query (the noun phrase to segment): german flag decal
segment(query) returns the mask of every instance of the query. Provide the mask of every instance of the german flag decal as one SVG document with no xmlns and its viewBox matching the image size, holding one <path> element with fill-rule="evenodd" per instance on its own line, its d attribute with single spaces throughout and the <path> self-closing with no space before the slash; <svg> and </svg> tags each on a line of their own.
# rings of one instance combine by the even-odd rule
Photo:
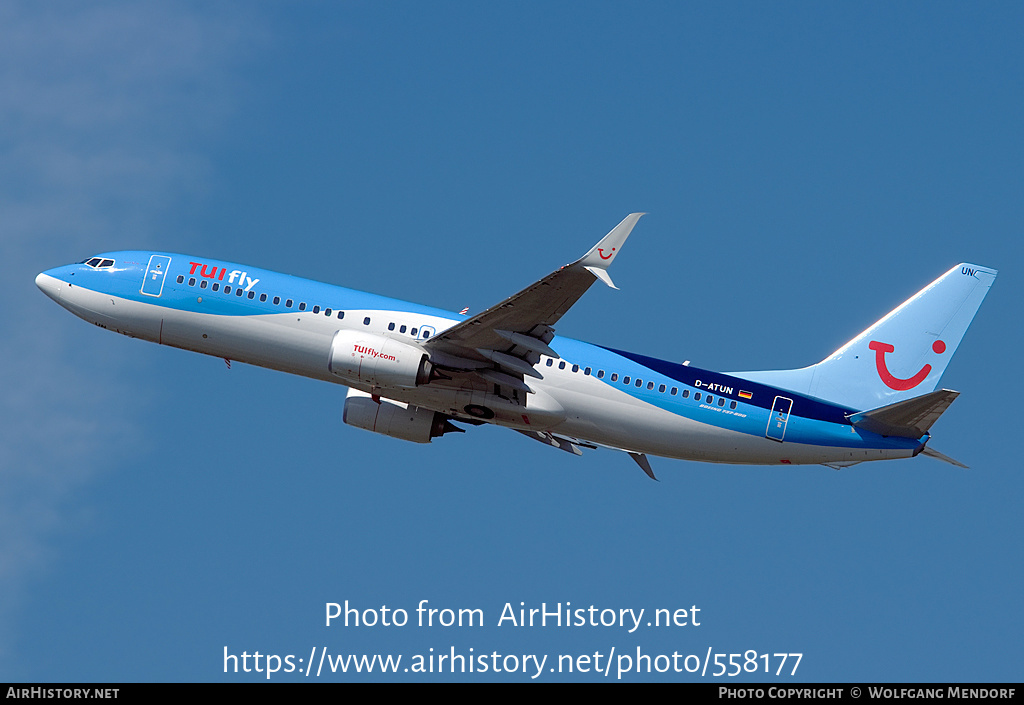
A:
<svg viewBox="0 0 1024 705">
<path fill-rule="evenodd" d="M 751 392 L 741 390 L 737 393 L 739 394 L 740 398 L 749 400 L 753 396 Z"/>
</svg>

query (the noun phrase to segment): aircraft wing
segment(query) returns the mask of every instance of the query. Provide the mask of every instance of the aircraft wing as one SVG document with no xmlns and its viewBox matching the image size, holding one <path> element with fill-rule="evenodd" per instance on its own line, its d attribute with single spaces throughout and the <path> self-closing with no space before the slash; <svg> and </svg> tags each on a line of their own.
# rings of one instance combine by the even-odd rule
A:
<svg viewBox="0 0 1024 705">
<path fill-rule="evenodd" d="M 502 302 L 457 324 L 433 337 L 424 344 L 436 365 L 457 369 L 475 370 L 486 380 L 529 392 L 523 377 L 542 378 L 542 374 L 534 368 L 542 355 L 559 357 L 548 345 L 554 336 L 554 325 L 598 278 L 615 289 L 607 270 L 643 212 L 629 215 L 580 259 L 559 269 Z"/>
<path fill-rule="evenodd" d="M 547 431 L 531 431 L 519 430 L 518 432 L 532 439 L 578 456 L 582 455 L 582 448 L 594 449 L 600 446 L 614 450 L 625 452 L 634 460 L 647 476 L 653 480 L 657 480 L 646 454 L 617 447 L 554 434 Z"/>
</svg>

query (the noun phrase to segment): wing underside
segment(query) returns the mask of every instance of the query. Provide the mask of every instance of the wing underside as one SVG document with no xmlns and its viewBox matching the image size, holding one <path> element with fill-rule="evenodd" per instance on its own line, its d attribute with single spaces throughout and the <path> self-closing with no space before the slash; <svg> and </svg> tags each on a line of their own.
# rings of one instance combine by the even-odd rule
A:
<svg viewBox="0 0 1024 705">
<path fill-rule="evenodd" d="M 557 358 L 559 354 L 548 346 L 554 336 L 554 326 L 598 278 L 612 286 L 606 271 L 642 214 L 634 213 L 625 218 L 582 258 L 559 269 L 498 304 L 461 322 L 431 338 L 425 346 L 435 364 L 443 368 L 471 372 L 485 382 L 530 393 L 528 378 L 542 379 L 543 374 L 535 368 L 542 355 Z"/>
<path fill-rule="evenodd" d="M 615 289 L 607 270 L 643 213 L 633 213 L 626 217 L 580 259 L 557 270 L 496 305 L 463 321 L 431 338 L 424 345 L 434 366 L 436 383 L 465 389 L 467 385 L 502 398 L 505 402 L 520 405 L 528 416 L 544 395 L 530 386 L 531 380 L 544 378 L 537 366 L 543 356 L 559 359 L 559 353 L 549 346 L 555 335 L 555 325 L 598 279 Z M 580 439 L 568 438 L 543 430 L 521 430 L 527 437 L 576 455 L 582 455 L 582 448 L 597 448 L 595 444 Z M 626 451 L 652 479 L 656 479 L 645 455 Z"/>
</svg>

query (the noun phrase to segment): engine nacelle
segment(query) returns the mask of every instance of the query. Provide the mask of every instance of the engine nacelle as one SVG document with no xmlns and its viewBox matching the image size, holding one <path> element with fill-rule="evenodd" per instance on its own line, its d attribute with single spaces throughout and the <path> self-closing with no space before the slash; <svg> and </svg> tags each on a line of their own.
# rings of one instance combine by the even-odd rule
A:
<svg viewBox="0 0 1024 705">
<path fill-rule="evenodd" d="M 332 343 L 328 365 L 331 373 L 355 382 L 361 382 L 375 387 L 412 388 L 426 383 L 429 379 L 432 366 L 425 351 L 418 346 L 393 339 L 353 330 L 341 330 L 336 333 Z"/>
<path fill-rule="evenodd" d="M 440 436 L 447 432 L 462 430 L 448 422 L 447 417 L 441 413 L 382 398 L 375 401 L 370 395 L 355 389 L 350 389 L 344 406 L 343 419 L 345 423 L 363 429 L 417 443 L 430 443 L 432 438 Z"/>
</svg>

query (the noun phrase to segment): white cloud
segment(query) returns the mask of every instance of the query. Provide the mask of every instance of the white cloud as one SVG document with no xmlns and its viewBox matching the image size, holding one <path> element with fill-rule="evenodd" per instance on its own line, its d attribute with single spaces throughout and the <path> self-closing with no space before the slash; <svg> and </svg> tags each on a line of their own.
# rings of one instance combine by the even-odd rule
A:
<svg viewBox="0 0 1024 705">
<path fill-rule="evenodd" d="M 0 6 L 0 184 L 0 209 L 17 209 L 19 230 L 5 229 L 3 244 L 50 233 L 69 238 L 88 237 L 119 221 L 140 225 L 152 220 L 156 209 L 165 208 L 177 197 L 205 180 L 208 167 L 196 142 L 217 132 L 232 109 L 232 73 L 254 34 L 252 23 L 229 16 L 201 16 L 180 4 L 28 4 Z M 50 216 L 55 207 L 64 217 L 58 221 Z"/>
<path fill-rule="evenodd" d="M 100 381 L 86 372 L 97 356 L 110 354 L 80 323 L 74 324 L 33 286 L 37 272 L 84 256 L 115 232 L 129 230 L 141 248 L 154 237 L 168 208 L 200 194 L 213 169 L 202 150 L 203 140 L 215 138 L 232 112 L 236 71 L 261 38 L 256 23 L 202 5 L 175 3 L 23 3 L 0 4 L 0 255 L 7 271 L 1 279 L 0 396 L 0 595 L 0 661 L 11 660 L 11 617 L 19 597 L 55 556 L 47 546 L 79 520 L 69 515 L 73 494 L 111 462 L 141 441 L 118 398 L 121 388 L 111 375 Z"/>
</svg>

